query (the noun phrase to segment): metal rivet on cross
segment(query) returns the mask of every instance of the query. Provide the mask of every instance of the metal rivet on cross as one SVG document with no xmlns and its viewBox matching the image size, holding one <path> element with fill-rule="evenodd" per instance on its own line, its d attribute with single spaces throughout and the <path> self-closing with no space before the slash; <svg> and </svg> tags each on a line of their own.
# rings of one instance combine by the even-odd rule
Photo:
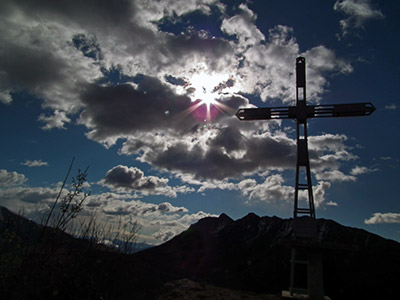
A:
<svg viewBox="0 0 400 300">
<path fill-rule="evenodd" d="M 306 105 L 306 83 L 305 60 L 303 56 L 296 59 L 296 106 L 276 107 L 252 108 L 239 109 L 235 115 L 241 120 L 257 120 L 280 119 L 296 119 L 297 135 L 297 152 L 296 175 L 295 189 L 294 210 L 294 218 L 301 214 L 315 218 L 315 211 L 308 151 L 307 128 L 307 119 L 312 118 L 339 117 L 364 116 L 371 114 L 376 110 L 372 103 L 358 103 L 342 104 L 320 105 Z M 299 190 L 308 190 L 308 207 L 304 208 L 298 206 L 298 196 Z M 300 182 L 300 176 L 303 171 L 307 182 Z"/>
</svg>

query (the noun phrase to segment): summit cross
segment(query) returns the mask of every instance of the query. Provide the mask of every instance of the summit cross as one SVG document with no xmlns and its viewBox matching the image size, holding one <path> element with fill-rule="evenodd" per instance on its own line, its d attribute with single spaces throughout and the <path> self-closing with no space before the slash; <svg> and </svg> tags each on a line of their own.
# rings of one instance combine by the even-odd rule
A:
<svg viewBox="0 0 400 300">
<path fill-rule="evenodd" d="M 258 120 L 281 119 L 296 119 L 297 145 L 297 153 L 296 174 L 294 204 L 294 218 L 301 214 L 310 216 L 315 219 L 315 210 L 308 150 L 307 123 L 307 119 L 314 118 L 339 117 L 366 116 L 370 115 L 376 110 L 372 103 L 357 103 L 341 104 L 319 105 L 307 105 L 306 100 L 306 80 L 305 57 L 298 57 L 296 60 L 296 106 L 276 107 L 250 108 L 244 108 L 237 111 L 236 115 L 239 120 Z M 307 190 L 308 194 L 308 207 L 299 207 L 299 190 Z M 300 182 L 300 177 L 303 175 L 305 182 Z"/>
</svg>

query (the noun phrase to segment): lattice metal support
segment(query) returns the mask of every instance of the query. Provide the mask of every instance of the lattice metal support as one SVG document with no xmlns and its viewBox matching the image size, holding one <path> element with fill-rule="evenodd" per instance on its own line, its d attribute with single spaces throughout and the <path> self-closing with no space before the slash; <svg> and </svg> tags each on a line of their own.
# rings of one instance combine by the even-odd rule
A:
<svg viewBox="0 0 400 300">
<path fill-rule="evenodd" d="M 305 57 L 298 57 L 296 60 L 296 102 L 297 112 L 296 116 L 297 142 L 297 152 L 296 175 L 295 187 L 294 208 L 294 219 L 300 214 L 303 215 L 307 215 L 315 219 L 315 210 L 311 174 L 308 150 L 307 119 L 306 90 Z M 308 207 L 299 207 L 299 191 L 307 189 Z M 305 175 L 305 182 L 301 182 L 302 175 Z M 303 169 L 305 172 L 301 172 Z"/>
</svg>

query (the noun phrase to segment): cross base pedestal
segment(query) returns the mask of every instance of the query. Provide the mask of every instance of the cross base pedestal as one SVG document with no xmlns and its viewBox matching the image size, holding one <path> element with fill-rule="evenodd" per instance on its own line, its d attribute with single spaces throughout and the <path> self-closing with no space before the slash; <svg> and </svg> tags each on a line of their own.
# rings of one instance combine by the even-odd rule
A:
<svg viewBox="0 0 400 300">
<path fill-rule="evenodd" d="M 301 300 L 302 299 L 313 300 L 316 298 L 311 298 L 308 294 L 299 292 L 291 294 L 290 291 L 282 291 L 282 298 L 285 299 L 297 299 Z M 325 296 L 321 299 L 326 300 L 330 300 L 332 299 L 327 296 Z"/>
</svg>

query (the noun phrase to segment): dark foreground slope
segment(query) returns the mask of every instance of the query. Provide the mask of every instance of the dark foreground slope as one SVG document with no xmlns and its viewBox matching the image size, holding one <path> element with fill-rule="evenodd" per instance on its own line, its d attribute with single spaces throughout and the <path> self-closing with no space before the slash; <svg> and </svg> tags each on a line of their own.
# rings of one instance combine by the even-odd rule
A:
<svg viewBox="0 0 400 300">
<path fill-rule="evenodd" d="M 119 252 L 114 248 L 92 242 L 94 237 L 89 235 L 89 239 L 78 239 L 60 230 L 39 225 L 0 206 L 0 299 L 24 299 L 28 300 L 41 299 L 101 299 L 105 300 L 118 299 L 153 299 L 153 293 L 148 297 L 148 291 L 153 291 L 156 285 L 151 279 L 152 270 L 147 269 L 144 264 L 139 264 L 130 256 Z"/>
<path fill-rule="evenodd" d="M 279 295 L 282 289 L 288 289 L 290 248 L 281 242 L 292 236 L 293 220 L 274 217 L 259 217 L 252 213 L 236 221 L 223 214 L 217 218 L 204 218 L 165 244 L 131 255 L 125 255 L 81 240 L 77 241 L 67 234 L 57 234 L 54 243 L 36 244 L 34 239 L 41 227 L 6 210 L 2 210 L 0 217 L 0 246 L 7 239 L 6 247 L 0 247 L 0 296 L 9 299 L 182 299 L 188 296 L 187 290 L 179 291 L 189 284 L 189 290 L 203 299 L 252 299 L 245 292 Z M 337 250 L 324 249 L 324 277 L 326 294 L 333 299 L 397 299 L 397 287 L 400 280 L 400 244 L 359 229 L 346 227 L 332 221 L 318 219 L 318 239 L 326 244 L 340 246 Z M 231 296 L 227 298 L 211 296 L 213 292 Z M 7 223 L 11 216 L 15 221 Z M 226 289 L 217 289 L 212 286 L 219 286 Z M 232 290 L 240 290 L 236 295 Z M 176 281 L 183 278 L 187 281 Z M 200 282 L 200 286 L 192 282 Z"/>
<path fill-rule="evenodd" d="M 292 219 L 285 220 L 275 217 L 258 217 L 252 213 L 235 222 L 224 214 L 217 218 L 206 218 L 191 226 L 188 230 L 161 246 L 138 253 L 137 258 L 159 270 L 158 275 L 167 274 L 167 277 L 188 278 L 199 281 L 206 281 L 213 284 L 226 287 L 260 292 L 277 293 L 288 288 L 290 248 L 280 242 L 290 236 L 292 231 Z M 330 220 L 318 219 L 318 240 L 332 246 L 339 246 L 337 250 L 324 249 L 324 277 L 326 294 L 333 299 L 395 299 L 397 295 L 396 289 L 400 278 L 400 244 L 394 241 L 388 240 L 360 229 L 346 227 Z"/>
</svg>

